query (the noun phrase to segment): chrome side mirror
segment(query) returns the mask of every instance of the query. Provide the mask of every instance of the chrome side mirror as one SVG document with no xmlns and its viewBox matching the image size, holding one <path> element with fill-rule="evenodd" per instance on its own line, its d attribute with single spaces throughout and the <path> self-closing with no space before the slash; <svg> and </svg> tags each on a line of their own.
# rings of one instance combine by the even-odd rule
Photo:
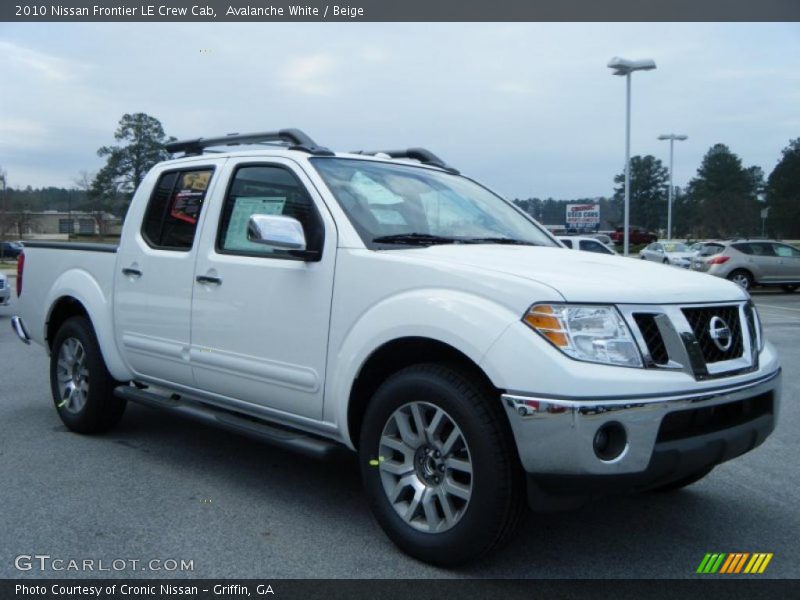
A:
<svg viewBox="0 0 800 600">
<path fill-rule="evenodd" d="M 247 228 L 247 239 L 252 243 L 267 245 L 282 249 L 306 251 L 306 240 L 302 225 L 296 218 L 279 215 L 256 214 L 249 217 Z"/>
</svg>

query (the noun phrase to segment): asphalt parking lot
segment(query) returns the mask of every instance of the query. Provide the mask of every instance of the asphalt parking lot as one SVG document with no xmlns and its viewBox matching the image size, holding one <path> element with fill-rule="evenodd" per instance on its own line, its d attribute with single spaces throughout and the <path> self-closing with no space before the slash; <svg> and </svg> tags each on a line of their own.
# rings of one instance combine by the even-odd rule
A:
<svg viewBox="0 0 800 600">
<path fill-rule="evenodd" d="M 193 572 L 181 573 L 124 570 L 114 576 L 389 578 L 403 577 L 626 578 L 690 578 L 706 552 L 771 552 L 775 555 L 763 577 L 800 578 L 800 485 L 800 409 L 800 294 L 754 293 L 769 338 L 779 349 L 784 369 L 784 397 L 780 424 L 770 440 L 751 453 L 717 468 L 709 477 L 682 492 L 610 498 L 576 511 L 544 515 L 529 515 L 513 543 L 486 561 L 453 571 L 436 569 L 406 557 L 396 550 L 371 518 L 361 488 L 354 457 L 344 456 L 325 464 L 132 404 L 118 429 L 102 437 L 86 437 L 67 432 L 53 408 L 48 385 L 48 360 L 42 348 L 20 344 L 8 325 L 13 306 L 0 309 L 0 577 L 109 576 L 105 573 L 17 571 L 13 560 L 20 554 L 45 554 L 66 559 L 193 560 Z"/>
</svg>

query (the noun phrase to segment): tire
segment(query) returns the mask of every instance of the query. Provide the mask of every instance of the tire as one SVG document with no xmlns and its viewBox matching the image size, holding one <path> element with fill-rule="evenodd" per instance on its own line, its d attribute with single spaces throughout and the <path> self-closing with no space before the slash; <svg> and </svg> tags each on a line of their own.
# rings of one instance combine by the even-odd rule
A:
<svg viewBox="0 0 800 600">
<path fill-rule="evenodd" d="M 664 258 L 666 259 L 663 259 L 662 263 L 666 265 L 669 265 L 670 264 L 668 259 Z"/>
<path fill-rule="evenodd" d="M 479 558 L 508 540 L 515 531 L 525 507 L 524 477 L 510 429 L 496 394 L 458 368 L 435 364 L 420 364 L 401 370 L 382 384 L 367 407 L 361 431 L 359 452 L 362 476 L 368 500 L 375 517 L 390 539 L 405 553 L 430 564 L 449 567 Z M 416 415 L 431 429 L 430 433 L 417 437 Z M 398 491 L 394 502 L 389 498 L 390 491 Z M 448 439 L 455 440 L 448 450 Z"/>
<path fill-rule="evenodd" d="M 782 288 L 786 293 L 792 293 L 796 291 L 799 286 L 797 285 L 783 285 Z"/>
<path fill-rule="evenodd" d="M 741 287 L 746 290 L 750 290 L 753 285 L 753 278 L 751 274 L 747 271 L 743 269 L 736 269 L 728 275 L 727 279 L 736 283 Z"/>
<path fill-rule="evenodd" d="M 85 434 L 106 432 L 120 421 L 127 402 L 114 396 L 113 391 L 119 383 L 112 378 L 105 365 L 96 336 L 89 320 L 84 317 L 78 316 L 67 319 L 60 327 L 54 339 L 51 354 L 50 371 L 51 391 L 57 411 L 63 423 L 72 431 Z"/>
<path fill-rule="evenodd" d="M 693 484 L 707 476 L 712 471 L 714 467 L 712 466 L 703 469 L 678 480 L 660 486 L 652 487 L 649 491 L 657 493 L 665 493 L 679 490 Z"/>
</svg>

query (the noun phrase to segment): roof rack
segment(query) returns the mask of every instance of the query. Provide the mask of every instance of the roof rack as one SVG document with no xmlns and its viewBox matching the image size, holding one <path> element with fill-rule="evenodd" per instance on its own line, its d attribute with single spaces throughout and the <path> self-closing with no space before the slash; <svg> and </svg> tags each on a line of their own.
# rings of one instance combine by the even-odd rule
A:
<svg viewBox="0 0 800 600">
<path fill-rule="evenodd" d="M 448 165 L 440 158 L 430 151 L 424 148 L 411 148 L 404 150 L 387 150 L 365 151 L 355 151 L 354 154 L 373 155 L 380 154 L 384 154 L 392 158 L 405 158 L 417 160 L 422 164 L 437 167 L 453 174 L 459 174 L 458 170 Z"/>
<path fill-rule="evenodd" d="M 223 136 L 208 138 L 200 138 L 170 142 L 165 145 L 166 150 L 171 153 L 183 152 L 185 156 L 202 154 L 204 149 L 215 146 L 225 146 L 249 144 L 258 144 L 279 142 L 289 144 L 289 149 L 301 151 L 316 155 L 331 156 L 335 154 L 327 148 L 319 146 L 309 136 L 299 129 L 290 128 L 272 132 L 248 133 L 240 134 L 236 133 Z"/>
</svg>

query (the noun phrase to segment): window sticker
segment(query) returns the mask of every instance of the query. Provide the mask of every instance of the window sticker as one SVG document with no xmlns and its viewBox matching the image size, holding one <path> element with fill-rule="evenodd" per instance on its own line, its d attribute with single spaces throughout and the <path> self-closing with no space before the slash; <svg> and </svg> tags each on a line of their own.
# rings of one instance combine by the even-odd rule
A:
<svg viewBox="0 0 800 600">
<path fill-rule="evenodd" d="M 226 232 L 224 246 L 225 250 L 266 252 L 269 247 L 251 242 L 247 238 L 247 227 L 249 219 L 252 215 L 281 215 L 286 201 L 286 197 L 236 197 Z"/>
<path fill-rule="evenodd" d="M 197 221 L 211 176 L 211 171 L 190 171 L 182 174 L 175 191 L 171 206 L 170 215 L 174 218 L 195 225 Z"/>
</svg>

